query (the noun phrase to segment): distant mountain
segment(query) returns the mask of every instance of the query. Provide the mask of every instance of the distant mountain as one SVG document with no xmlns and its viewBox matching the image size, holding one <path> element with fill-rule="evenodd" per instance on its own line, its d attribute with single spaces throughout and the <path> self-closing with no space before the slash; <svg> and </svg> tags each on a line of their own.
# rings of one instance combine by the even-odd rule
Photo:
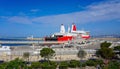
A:
<svg viewBox="0 0 120 69">
<path fill-rule="evenodd" d="M 90 37 L 95 38 L 104 38 L 111 37 L 116 38 L 120 38 L 120 35 L 93 35 Z"/>
</svg>

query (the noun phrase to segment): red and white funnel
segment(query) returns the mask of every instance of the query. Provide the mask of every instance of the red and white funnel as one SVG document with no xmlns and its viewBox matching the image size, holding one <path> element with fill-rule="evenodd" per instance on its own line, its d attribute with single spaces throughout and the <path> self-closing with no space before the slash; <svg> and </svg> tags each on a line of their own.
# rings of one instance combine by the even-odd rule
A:
<svg viewBox="0 0 120 69">
<path fill-rule="evenodd" d="M 65 28 L 63 24 L 61 24 L 60 31 L 60 33 L 65 33 Z"/>
<path fill-rule="evenodd" d="M 76 27 L 76 26 L 73 22 L 71 32 L 73 32 L 77 30 Z"/>
</svg>

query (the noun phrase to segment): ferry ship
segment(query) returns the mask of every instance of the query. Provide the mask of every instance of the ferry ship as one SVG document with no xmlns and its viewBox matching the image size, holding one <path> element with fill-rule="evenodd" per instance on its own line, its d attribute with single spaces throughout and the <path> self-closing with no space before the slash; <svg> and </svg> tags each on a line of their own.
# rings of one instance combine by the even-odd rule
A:
<svg viewBox="0 0 120 69">
<path fill-rule="evenodd" d="M 78 38 L 85 39 L 89 39 L 90 38 L 90 34 L 89 31 L 79 30 L 77 30 L 76 26 L 73 22 L 72 26 L 71 31 L 69 26 L 68 28 L 68 32 L 65 31 L 65 28 L 63 24 L 61 24 L 60 31 L 61 32 L 55 33 L 49 37 L 45 37 L 45 41 L 67 41 L 72 40 Z"/>
</svg>

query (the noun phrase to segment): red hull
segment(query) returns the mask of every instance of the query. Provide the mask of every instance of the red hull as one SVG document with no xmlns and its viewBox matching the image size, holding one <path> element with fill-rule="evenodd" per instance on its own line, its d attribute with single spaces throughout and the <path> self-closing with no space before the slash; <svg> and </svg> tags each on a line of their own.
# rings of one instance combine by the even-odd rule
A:
<svg viewBox="0 0 120 69">
<path fill-rule="evenodd" d="M 73 36 L 64 36 L 62 37 L 58 37 L 58 41 L 66 41 L 74 39 L 73 38 Z"/>
<path fill-rule="evenodd" d="M 82 38 L 87 39 L 91 38 L 89 37 L 91 36 L 82 36 Z"/>
</svg>

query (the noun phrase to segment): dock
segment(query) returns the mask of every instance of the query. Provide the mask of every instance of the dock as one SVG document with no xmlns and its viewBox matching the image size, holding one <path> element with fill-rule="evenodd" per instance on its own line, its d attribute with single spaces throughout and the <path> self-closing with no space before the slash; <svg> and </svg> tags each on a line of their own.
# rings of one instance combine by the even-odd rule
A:
<svg viewBox="0 0 120 69">
<path fill-rule="evenodd" d="M 0 41 L 0 44 L 61 44 L 66 43 L 66 41 Z"/>
</svg>

